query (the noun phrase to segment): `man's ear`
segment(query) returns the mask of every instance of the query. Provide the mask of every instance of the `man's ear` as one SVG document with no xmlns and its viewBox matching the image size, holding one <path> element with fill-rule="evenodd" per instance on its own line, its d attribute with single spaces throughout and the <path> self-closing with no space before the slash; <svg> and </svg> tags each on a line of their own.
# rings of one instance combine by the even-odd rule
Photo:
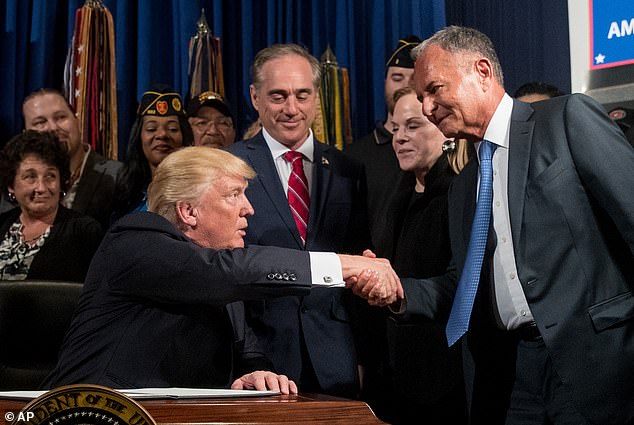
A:
<svg viewBox="0 0 634 425">
<path fill-rule="evenodd" d="M 185 225 L 189 227 L 195 227 L 197 224 L 197 211 L 195 207 L 191 205 L 191 203 L 187 201 L 178 201 L 176 204 L 176 212 L 179 220 Z"/>
<path fill-rule="evenodd" d="M 252 83 L 250 86 L 250 95 L 252 103 L 253 106 L 256 111 L 258 111 L 258 97 L 256 89 L 254 85 Z"/>
<path fill-rule="evenodd" d="M 476 61 L 474 66 L 476 74 L 478 75 L 481 84 L 486 91 L 489 88 L 494 78 L 493 73 L 493 65 L 487 58 L 481 58 Z"/>
</svg>

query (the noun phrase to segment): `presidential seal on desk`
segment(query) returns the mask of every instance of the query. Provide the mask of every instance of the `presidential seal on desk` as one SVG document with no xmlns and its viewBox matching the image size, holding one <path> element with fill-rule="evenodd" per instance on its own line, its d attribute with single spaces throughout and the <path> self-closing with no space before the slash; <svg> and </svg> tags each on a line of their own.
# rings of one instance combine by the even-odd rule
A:
<svg viewBox="0 0 634 425">
<path fill-rule="evenodd" d="M 17 414 L 12 424 L 17 425 L 125 425 L 156 425 L 156 423 L 147 411 L 137 402 L 117 391 L 97 385 L 78 384 L 61 387 L 47 392 L 32 401 Z"/>
</svg>

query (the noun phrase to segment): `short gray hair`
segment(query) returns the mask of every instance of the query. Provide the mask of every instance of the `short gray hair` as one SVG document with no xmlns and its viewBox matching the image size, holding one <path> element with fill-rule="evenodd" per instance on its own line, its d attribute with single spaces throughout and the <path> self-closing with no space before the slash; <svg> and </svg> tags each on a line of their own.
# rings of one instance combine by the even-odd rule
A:
<svg viewBox="0 0 634 425">
<path fill-rule="evenodd" d="M 313 83 L 315 90 L 319 88 L 321 80 L 321 66 L 318 60 L 313 56 L 302 46 L 290 43 L 288 44 L 275 44 L 259 51 L 256 55 L 251 68 L 251 75 L 252 83 L 256 90 L 259 90 L 263 80 L 262 73 L 262 69 L 266 62 L 276 59 L 291 55 L 299 56 L 305 59 L 309 62 L 312 71 Z"/>
<path fill-rule="evenodd" d="M 469 52 L 478 54 L 486 58 L 492 63 L 494 76 L 501 86 L 503 86 L 503 72 L 492 42 L 488 36 L 481 32 L 472 28 L 457 26 L 448 26 L 438 31 L 433 35 L 421 43 L 412 50 L 412 57 L 415 61 L 426 48 L 435 45 L 446 51 L 453 53 Z"/>
</svg>

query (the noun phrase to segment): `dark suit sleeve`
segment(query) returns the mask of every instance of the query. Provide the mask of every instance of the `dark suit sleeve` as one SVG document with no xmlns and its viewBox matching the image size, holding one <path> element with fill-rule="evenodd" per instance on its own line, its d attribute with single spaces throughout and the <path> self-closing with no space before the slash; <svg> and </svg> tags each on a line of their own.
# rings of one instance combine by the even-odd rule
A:
<svg viewBox="0 0 634 425">
<path fill-rule="evenodd" d="M 169 304 L 201 304 L 220 305 L 239 300 L 248 300 L 277 295 L 306 295 L 311 284 L 309 252 L 270 247 L 255 246 L 243 249 L 217 251 L 200 247 L 187 240 L 179 239 L 158 231 L 154 232 L 127 232 L 111 234 L 98 251 L 99 261 L 91 268 L 87 280 L 99 280 L 106 277 L 113 292 Z M 272 279 L 270 273 L 293 275 L 295 280 Z"/>
<path fill-rule="evenodd" d="M 587 96 L 575 95 L 569 97 L 564 112 L 564 116 L 570 151 L 579 175 L 586 189 L 609 216 L 630 248 L 630 255 L 634 255 L 634 150 L 615 123 L 607 116 L 602 106 Z"/>
<path fill-rule="evenodd" d="M 442 322 L 444 323 L 448 318 L 456 288 L 456 271 L 455 266 L 452 262 L 444 275 L 427 279 L 418 279 L 406 278 L 401 280 L 405 293 L 405 300 L 402 304 L 400 309 L 392 309 L 392 312 L 398 312 L 401 319 L 407 318 L 412 315 L 420 315 L 427 319 Z"/>
</svg>

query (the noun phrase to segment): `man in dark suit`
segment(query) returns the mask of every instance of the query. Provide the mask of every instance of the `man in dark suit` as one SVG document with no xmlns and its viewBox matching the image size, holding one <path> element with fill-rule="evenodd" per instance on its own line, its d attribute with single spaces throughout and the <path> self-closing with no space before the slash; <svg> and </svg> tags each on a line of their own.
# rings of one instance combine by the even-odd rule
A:
<svg viewBox="0 0 634 425">
<path fill-rule="evenodd" d="M 510 98 L 504 91 L 502 72 L 491 41 L 484 34 L 469 28 L 447 27 L 416 47 L 415 86 L 426 116 L 448 137 L 464 138 L 475 144 L 480 153 L 455 179 L 449 194 L 449 224 L 453 263 L 444 277 L 404 281 L 405 297 L 398 312 L 447 318 L 447 340 L 462 342 L 471 423 L 496 424 L 629 424 L 634 418 L 634 196 L 634 151 L 600 105 L 584 95 L 563 96 L 530 105 Z"/>
<path fill-rule="evenodd" d="M 148 212 L 127 215 L 112 226 L 96 254 L 89 270 L 77 310 L 61 349 L 58 365 L 43 385 L 49 387 L 77 383 L 93 383 L 118 388 L 151 387 L 220 387 L 270 389 L 286 393 L 298 391 L 285 377 L 274 374 L 245 321 L 242 300 L 293 294 L 307 294 L 312 285 L 362 275 L 365 267 L 386 271 L 386 263 L 362 263 L 359 258 L 324 253 L 314 256 L 308 252 L 271 247 L 251 247 L 243 249 L 247 217 L 253 214 L 253 209 L 244 193 L 249 179 L 254 177 L 254 172 L 245 162 L 224 151 L 202 147 L 191 147 L 173 153 L 160 164 L 148 189 Z M 323 264 L 330 255 L 342 261 L 333 268 Z M 387 291 L 378 298 L 390 298 L 391 294 Z M 320 275 L 319 267 L 329 274 Z"/>
<path fill-rule="evenodd" d="M 71 178 L 71 184 L 70 189 L 62 201 L 63 205 L 74 210 L 90 216 L 98 220 L 105 230 L 109 227 L 112 211 L 123 190 L 123 164 L 117 161 L 107 160 L 93 150 L 89 145 L 82 142 L 78 120 L 72 111 L 70 106 L 61 93 L 53 89 L 44 88 L 33 92 L 25 98 L 22 109 L 25 123 L 25 128 L 38 131 L 54 131 L 62 142 L 66 144 L 70 156 Z"/>
<path fill-rule="evenodd" d="M 229 150 L 249 163 L 258 175 L 248 187 L 247 194 L 257 213 L 250 220 L 246 243 L 315 251 L 361 252 L 369 243 L 364 207 L 364 183 L 362 166 L 354 160 L 343 156 L 339 151 L 316 140 L 310 128 L 315 117 L 321 65 L 302 47 L 292 44 L 273 46 L 262 50 L 256 56 L 252 70 L 251 98 L 264 130 L 252 139 L 234 144 Z M 304 297 L 285 297 L 247 306 L 247 316 L 259 338 L 264 341 L 265 351 L 277 369 L 297 381 L 302 390 L 352 397 L 357 393 L 357 361 L 351 322 L 350 293 L 341 288 L 333 290 L 317 290 Z M 298 155 L 296 160 L 286 159 L 290 155 Z"/>
</svg>

